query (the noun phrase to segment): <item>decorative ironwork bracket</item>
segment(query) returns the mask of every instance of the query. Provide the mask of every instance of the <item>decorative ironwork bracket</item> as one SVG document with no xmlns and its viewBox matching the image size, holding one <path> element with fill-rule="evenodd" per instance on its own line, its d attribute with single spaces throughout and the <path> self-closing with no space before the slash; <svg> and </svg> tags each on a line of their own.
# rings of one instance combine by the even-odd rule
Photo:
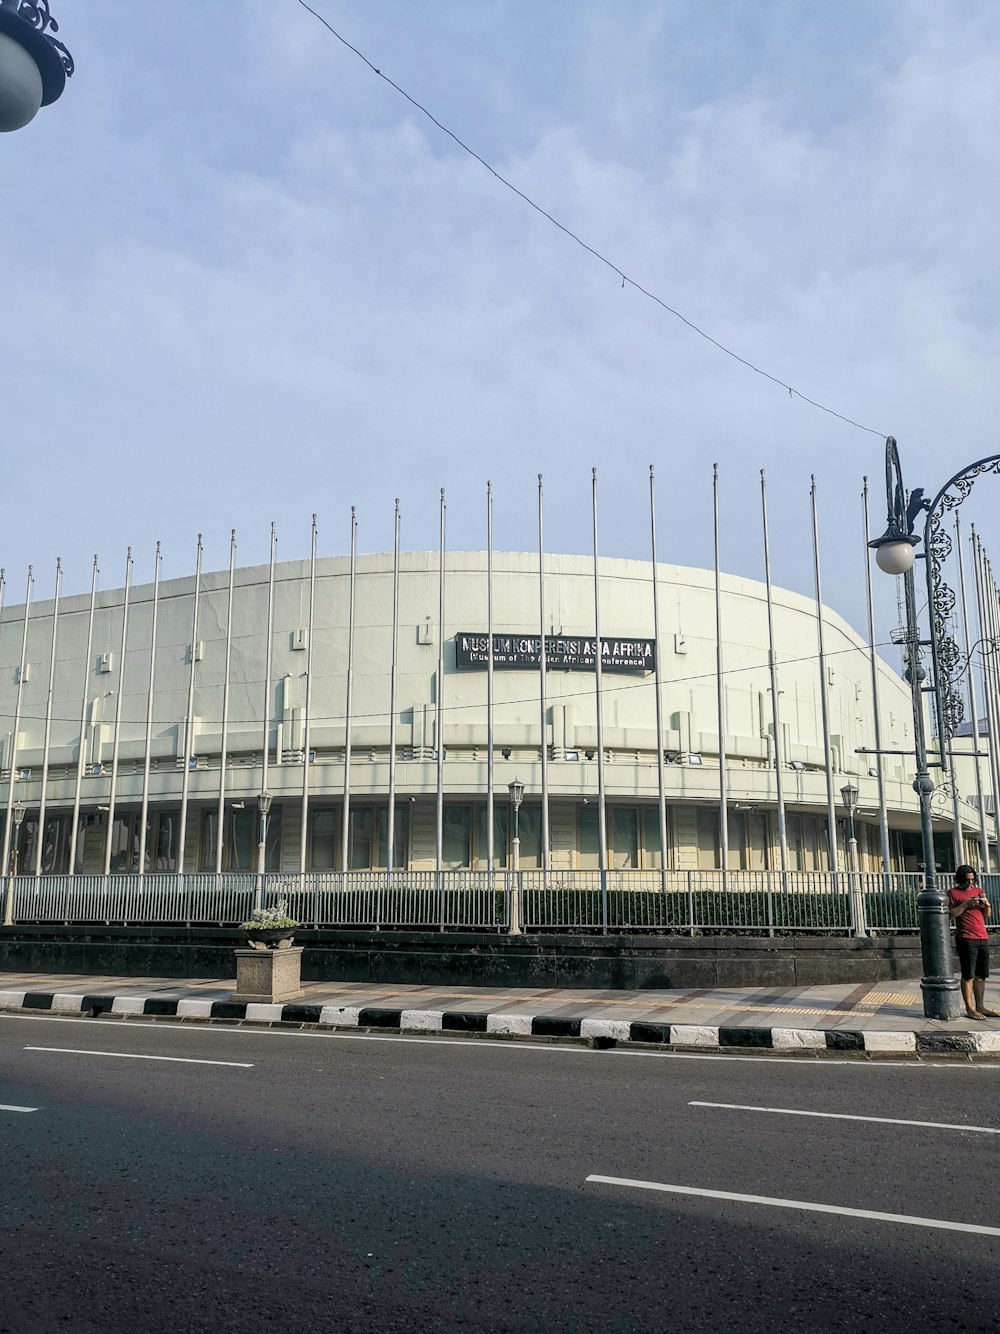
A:
<svg viewBox="0 0 1000 1334">
<path fill-rule="evenodd" d="M 20 20 L 39 33 L 56 52 L 66 76 L 71 77 L 75 71 L 75 62 L 67 47 L 53 35 L 59 31 L 59 22 L 51 15 L 50 0 L 2 0 L 0 8 L 11 10 Z"/>
</svg>

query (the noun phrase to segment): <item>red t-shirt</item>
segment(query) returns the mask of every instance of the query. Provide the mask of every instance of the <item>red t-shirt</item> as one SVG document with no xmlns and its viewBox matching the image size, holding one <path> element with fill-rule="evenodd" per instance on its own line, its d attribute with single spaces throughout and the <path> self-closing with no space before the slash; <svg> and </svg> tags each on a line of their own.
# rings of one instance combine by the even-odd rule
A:
<svg viewBox="0 0 1000 1334">
<path fill-rule="evenodd" d="M 955 921 L 956 933 L 960 938 L 987 940 L 988 936 L 985 915 L 979 907 L 969 907 Z M 948 891 L 950 905 L 954 907 L 971 898 L 979 896 L 983 892 L 979 886 L 971 886 L 967 888 L 953 888 Z"/>
</svg>

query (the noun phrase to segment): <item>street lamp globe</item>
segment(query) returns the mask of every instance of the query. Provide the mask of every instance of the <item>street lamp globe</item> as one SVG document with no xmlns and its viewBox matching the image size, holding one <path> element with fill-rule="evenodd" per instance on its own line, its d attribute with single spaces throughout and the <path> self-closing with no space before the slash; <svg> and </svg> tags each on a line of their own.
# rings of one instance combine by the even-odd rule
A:
<svg viewBox="0 0 1000 1334">
<path fill-rule="evenodd" d="M 890 575 L 902 575 L 911 569 L 915 560 L 915 538 L 901 538 L 884 542 L 876 547 L 876 563 L 881 570 Z"/>
<path fill-rule="evenodd" d="M 58 100 L 74 67 L 72 57 L 63 44 L 52 35 L 59 26 L 49 11 L 48 0 L 43 4 L 19 0 L 0 0 L 0 132 L 13 132 L 25 127 L 34 119 L 40 108 Z"/>
<path fill-rule="evenodd" d="M 841 789 L 841 794 L 844 805 L 849 811 L 853 812 L 857 806 L 860 793 L 858 787 L 851 783 L 847 783 Z"/>
</svg>

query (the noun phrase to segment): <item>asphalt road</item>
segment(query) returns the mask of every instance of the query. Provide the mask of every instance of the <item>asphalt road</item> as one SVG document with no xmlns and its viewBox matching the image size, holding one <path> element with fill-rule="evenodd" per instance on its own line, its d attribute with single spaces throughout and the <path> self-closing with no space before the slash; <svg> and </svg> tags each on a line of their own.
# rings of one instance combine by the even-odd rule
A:
<svg viewBox="0 0 1000 1334">
<path fill-rule="evenodd" d="M 1000 1320 L 1000 1091 L 1000 1064 L 915 1064 L 606 1052 L 567 1047 L 0 1016 L 0 1330 L 7 1334 L 186 1334 L 268 1331 L 600 1331 L 995 1330 Z"/>
</svg>

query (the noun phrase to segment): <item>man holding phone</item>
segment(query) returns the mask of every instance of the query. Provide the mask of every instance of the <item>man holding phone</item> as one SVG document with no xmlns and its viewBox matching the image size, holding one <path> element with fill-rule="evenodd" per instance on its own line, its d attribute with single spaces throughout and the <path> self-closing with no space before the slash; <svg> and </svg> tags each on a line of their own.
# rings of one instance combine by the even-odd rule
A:
<svg viewBox="0 0 1000 1334">
<path fill-rule="evenodd" d="M 955 872 L 955 884 L 948 892 L 950 915 L 956 926 L 956 941 L 961 969 L 961 989 L 968 1017 L 975 1020 L 1000 1017 L 998 1013 L 984 1008 L 985 982 L 989 975 L 989 953 L 987 921 L 991 916 L 991 906 L 984 892 L 976 883 L 975 869 L 968 865 L 960 865 Z"/>
</svg>

